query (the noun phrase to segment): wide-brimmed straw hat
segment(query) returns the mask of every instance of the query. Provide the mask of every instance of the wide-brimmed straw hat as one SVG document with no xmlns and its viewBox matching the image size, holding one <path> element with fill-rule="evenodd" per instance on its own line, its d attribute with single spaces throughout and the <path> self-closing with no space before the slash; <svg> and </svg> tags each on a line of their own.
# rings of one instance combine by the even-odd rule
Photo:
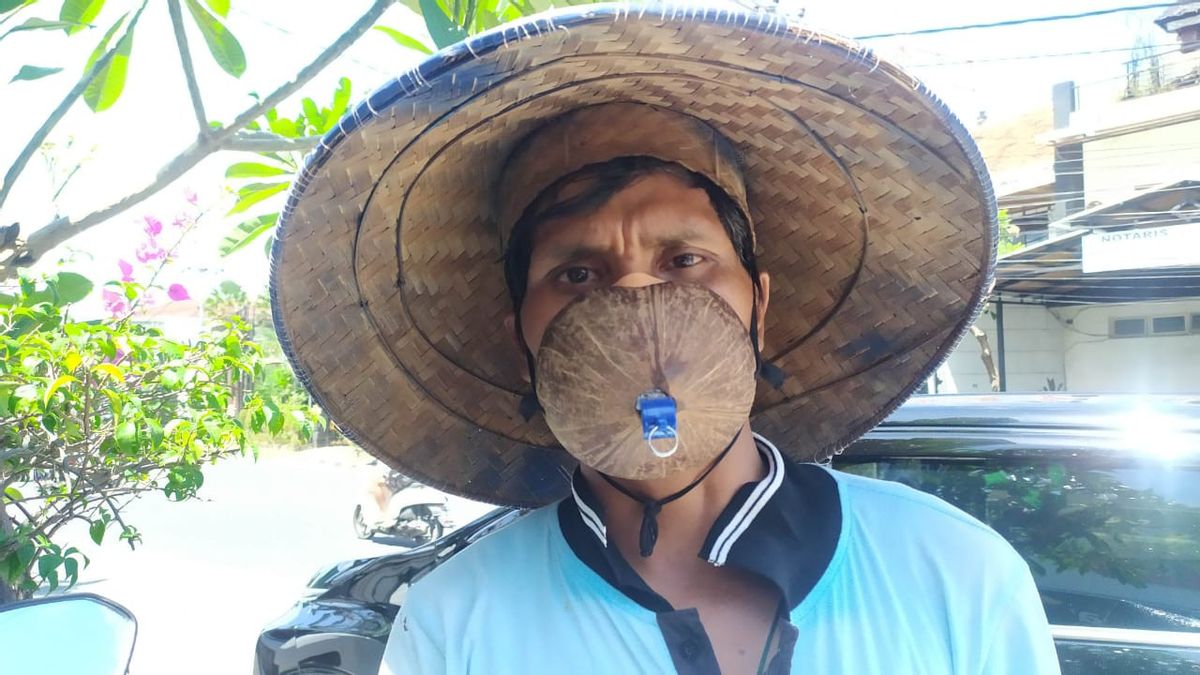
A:
<svg viewBox="0 0 1200 675">
<path fill-rule="evenodd" d="M 575 168 L 622 155 L 654 155 L 707 175 L 745 208 L 754 228 L 760 266 L 772 275 L 763 354 L 789 375 L 779 389 L 760 385 L 751 424 L 797 461 L 823 460 L 860 436 L 902 403 L 945 357 L 971 323 L 992 286 L 997 216 L 984 164 L 964 127 L 916 79 L 850 41 L 791 24 L 781 16 L 689 7 L 593 5 L 542 15 L 497 29 L 448 48 L 378 90 L 354 109 L 309 157 L 282 215 L 273 251 L 271 289 L 277 333 L 293 365 L 320 405 L 349 437 L 390 465 L 430 485 L 482 501 L 527 506 L 546 504 L 567 493 L 574 460 L 561 449 L 540 415 L 527 420 L 518 411 L 529 386 L 522 374 L 523 359 L 503 321 L 511 308 L 501 264 L 509 227 L 540 189 Z"/>
</svg>

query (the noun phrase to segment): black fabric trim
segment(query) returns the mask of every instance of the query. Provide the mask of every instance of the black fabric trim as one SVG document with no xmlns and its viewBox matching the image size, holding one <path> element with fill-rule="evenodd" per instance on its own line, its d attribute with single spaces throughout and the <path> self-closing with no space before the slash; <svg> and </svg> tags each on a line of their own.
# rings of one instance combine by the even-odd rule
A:
<svg viewBox="0 0 1200 675">
<path fill-rule="evenodd" d="M 656 618 L 677 672 L 681 675 L 721 675 L 719 665 L 709 638 L 699 618 L 698 610 L 694 608 L 661 613 Z"/>
<path fill-rule="evenodd" d="M 628 563 L 620 553 L 601 544 L 594 533 L 585 525 L 578 509 L 570 497 L 560 502 L 557 509 L 560 528 L 569 546 L 579 559 L 609 584 L 641 606 L 655 613 L 673 612 L 674 608 L 660 595 L 652 590 Z"/>
<path fill-rule="evenodd" d="M 781 482 L 730 546 L 724 564 L 756 574 L 776 586 L 782 598 L 778 645 L 767 666 L 767 675 L 786 675 L 791 671 L 798 630 L 787 617 L 808 595 L 829 566 L 839 542 L 843 517 L 836 479 L 818 465 L 793 463 L 780 458 Z M 561 531 L 572 552 L 607 583 L 647 610 L 654 612 L 676 670 L 683 675 L 719 675 L 719 667 L 710 641 L 695 608 L 676 610 L 667 600 L 650 588 L 609 540 L 588 527 L 574 495 L 561 501 L 556 509 Z M 747 504 L 756 488 L 771 478 L 770 471 L 765 479 L 741 486 L 714 523 L 698 556 L 706 561 L 718 537 L 727 530 L 740 509 Z M 572 481 L 575 495 L 603 521 L 606 514 L 578 468 Z M 773 451 L 760 445 L 759 450 L 765 455 Z"/>
<path fill-rule="evenodd" d="M 799 605 L 817 583 L 831 562 L 840 537 L 843 517 L 836 480 L 825 470 L 815 464 L 787 465 L 783 483 L 733 546 L 726 560 L 726 564 L 753 572 L 775 584 L 780 591 L 789 610 Z"/>
</svg>

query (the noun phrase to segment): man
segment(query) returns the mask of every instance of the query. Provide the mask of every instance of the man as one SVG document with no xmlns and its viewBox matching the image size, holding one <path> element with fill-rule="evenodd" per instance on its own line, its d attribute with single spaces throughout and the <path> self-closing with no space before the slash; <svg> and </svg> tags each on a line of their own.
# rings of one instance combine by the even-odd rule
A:
<svg viewBox="0 0 1200 675">
<path fill-rule="evenodd" d="M 284 347 L 318 399 L 363 446 L 430 485 L 499 503 L 541 507 L 448 560 L 411 588 L 394 625 L 382 673 L 1055 673 L 1059 667 L 1029 568 L 998 534 L 935 498 L 896 485 L 840 474 L 818 464 L 892 411 L 952 348 L 986 296 L 994 263 L 995 211 L 982 162 L 961 125 L 906 75 L 835 38 L 779 25 L 780 19 L 695 10 L 633 14 L 616 6 L 544 17 L 452 49 L 364 102 L 311 159 L 290 200 L 277 242 L 272 289 Z"/>
</svg>

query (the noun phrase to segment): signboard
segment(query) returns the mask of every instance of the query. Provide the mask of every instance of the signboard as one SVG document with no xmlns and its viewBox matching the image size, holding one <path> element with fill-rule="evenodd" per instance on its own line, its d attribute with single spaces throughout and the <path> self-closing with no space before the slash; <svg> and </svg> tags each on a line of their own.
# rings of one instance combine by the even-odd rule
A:
<svg viewBox="0 0 1200 675">
<path fill-rule="evenodd" d="M 1179 266 L 1200 266 L 1200 222 L 1192 224 L 1112 231 L 1095 232 L 1082 237 L 1082 270 L 1084 274 L 1120 270 L 1157 268 Z"/>
</svg>

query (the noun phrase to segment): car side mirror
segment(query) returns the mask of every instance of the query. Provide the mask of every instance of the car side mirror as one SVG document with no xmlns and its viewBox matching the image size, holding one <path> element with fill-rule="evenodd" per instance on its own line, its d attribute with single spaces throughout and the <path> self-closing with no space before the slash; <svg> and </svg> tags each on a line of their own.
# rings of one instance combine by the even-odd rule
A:
<svg viewBox="0 0 1200 675">
<path fill-rule="evenodd" d="M 105 598 L 92 594 L 81 593 L 43 598 L 0 606 L 0 658 L 4 672 L 52 675 L 125 675 L 128 671 L 137 632 L 136 618 L 127 609 Z"/>
</svg>

